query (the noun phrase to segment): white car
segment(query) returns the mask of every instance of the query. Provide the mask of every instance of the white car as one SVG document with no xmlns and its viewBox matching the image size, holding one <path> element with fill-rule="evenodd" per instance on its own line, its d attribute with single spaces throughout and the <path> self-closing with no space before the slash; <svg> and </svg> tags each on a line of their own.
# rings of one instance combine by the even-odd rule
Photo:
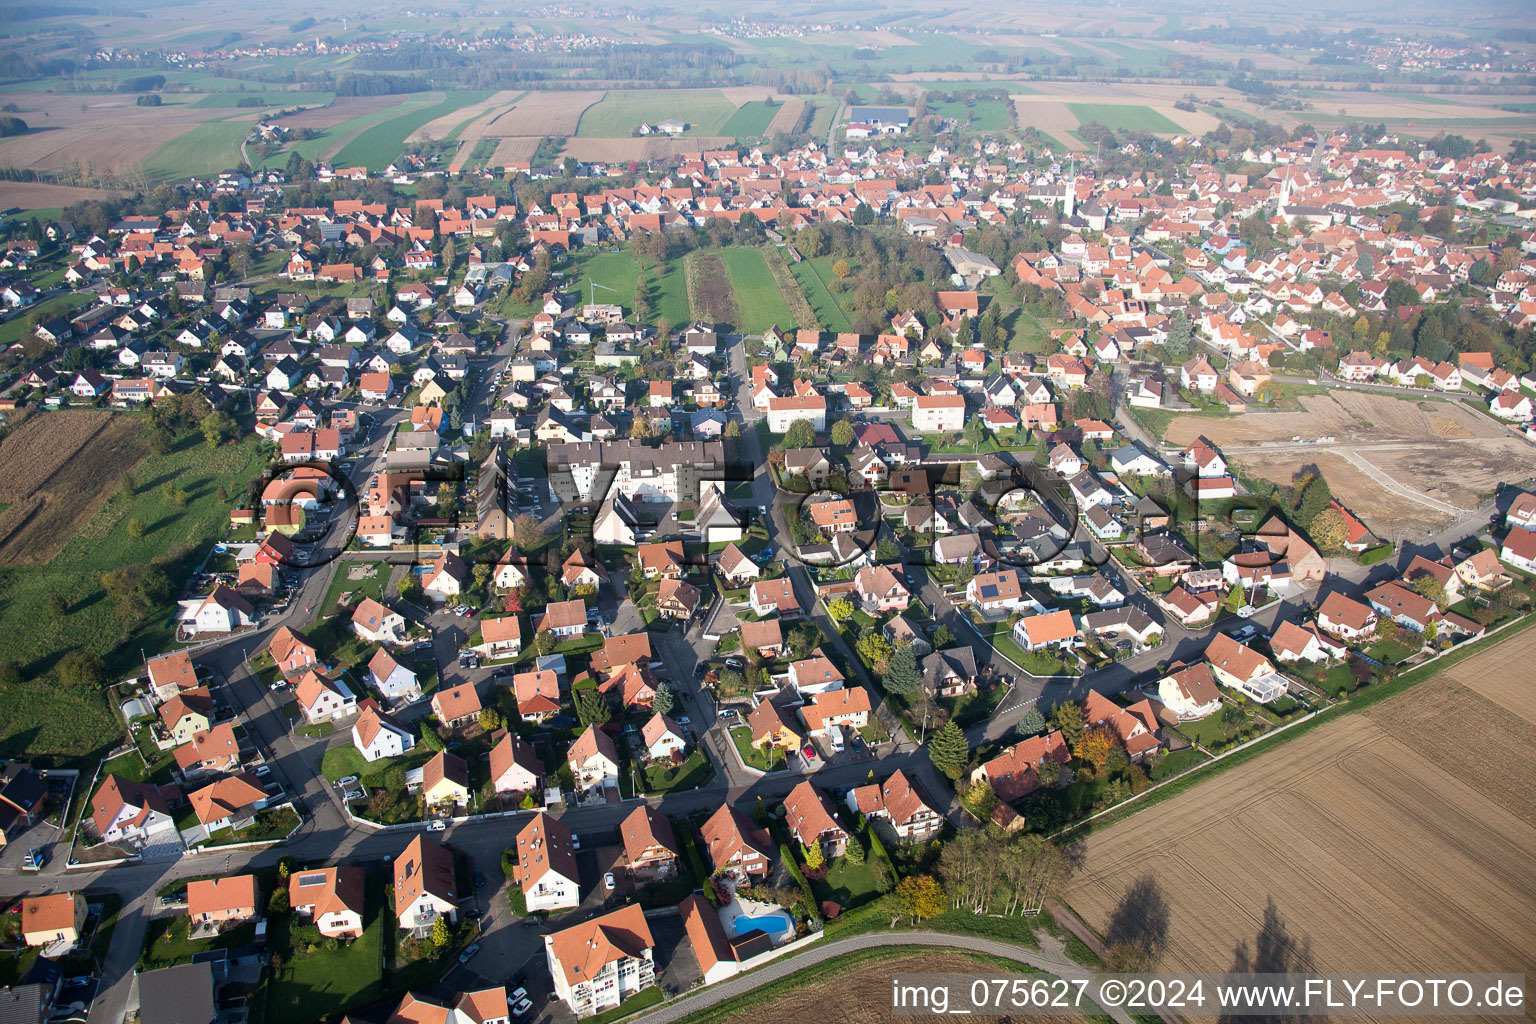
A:
<svg viewBox="0 0 1536 1024">
<path fill-rule="evenodd" d="M 604 883 L 607 890 L 612 891 L 616 886 L 616 881 L 615 874 L 611 871 L 604 874 Z"/>
<path fill-rule="evenodd" d="M 440 819 L 436 819 L 429 823 L 428 830 L 432 832 L 440 832 L 445 831 L 447 827 L 446 822 Z"/>
</svg>

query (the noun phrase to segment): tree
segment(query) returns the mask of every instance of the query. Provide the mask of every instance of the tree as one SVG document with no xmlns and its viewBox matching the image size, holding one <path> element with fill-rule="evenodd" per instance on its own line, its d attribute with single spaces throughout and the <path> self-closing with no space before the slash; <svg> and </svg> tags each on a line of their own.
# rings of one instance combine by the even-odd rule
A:
<svg viewBox="0 0 1536 1024">
<path fill-rule="evenodd" d="M 1329 507 L 1321 510 L 1313 518 L 1309 527 L 1310 536 L 1314 543 L 1324 550 L 1336 550 L 1343 547 L 1348 537 L 1347 524 L 1342 514 L 1336 509 Z"/>
<path fill-rule="evenodd" d="M 126 525 L 126 531 L 129 538 L 135 541 L 141 540 L 146 535 L 146 525 L 142 519 L 135 517 L 129 519 Z"/>
<path fill-rule="evenodd" d="M 502 721 L 500 714 L 494 708 L 483 708 L 478 715 L 478 722 L 482 730 L 488 733 L 493 732 L 501 727 Z"/>
<path fill-rule="evenodd" d="M 831 441 L 833 445 L 841 447 L 851 446 L 855 440 L 855 433 L 853 423 L 845 418 L 836 422 L 831 429 Z"/>
<path fill-rule="evenodd" d="M 895 894 L 902 911 L 916 922 L 943 914 L 947 908 L 947 902 L 943 888 L 938 881 L 929 875 L 916 875 L 902 880 L 895 888 Z"/>
<path fill-rule="evenodd" d="M 101 659 L 93 654 L 78 650 L 72 650 L 65 654 L 58 663 L 57 668 L 60 681 L 66 686 L 79 689 L 95 689 L 100 687 L 105 680 L 105 670 Z"/>
<path fill-rule="evenodd" d="M 447 945 L 451 938 L 451 932 L 446 915 L 439 915 L 434 922 L 431 934 L 431 941 L 434 947 L 441 948 Z"/>
<path fill-rule="evenodd" d="M 970 754 L 969 744 L 964 734 L 954 721 L 950 720 L 932 734 L 927 743 L 930 759 L 936 768 L 952 780 L 958 780 L 962 775 Z"/>
<path fill-rule="evenodd" d="M 671 687 L 664 683 L 657 685 L 652 709 L 659 714 L 669 714 L 675 706 L 675 696 Z"/>
<path fill-rule="evenodd" d="M 221 411 L 215 411 L 202 418 L 199 427 L 209 447 L 217 447 L 237 437 L 239 432 L 238 424 L 227 414 Z"/>
<path fill-rule="evenodd" d="M 851 272 L 851 268 L 846 260 L 840 259 L 834 263 L 832 270 L 833 274 L 838 278 L 847 278 Z"/>
<path fill-rule="evenodd" d="M 828 610 L 834 620 L 840 621 L 846 619 L 852 615 L 855 609 L 853 603 L 845 597 L 833 598 L 828 607 Z"/>
<path fill-rule="evenodd" d="M 803 858 L 808 869 L 814 870 L 823 867 L 825 862 L 824 852 L 819 841 L 814 841 L 808 846 L 802 846 Z"/>
<path fill-rule="evenodd" d="M 973 450 L 978 450 L 987 439 L 988 435 L 987 429 L 978 415 L 967 420 L 964 430 L 964 437 Z"/>
<path fill-rule="evenodd" d="M 648 440 L 653 434 L 648 416 L 638 412 L 633 418 L 630 431 L 630 438 L 634 440 Z"/>
<path fill-rule="evenodd" d="M 879 666 L 887 662 L 892 656 L 892 649 L 890 643 L 876 631 L 870 630 L 861 635 L 856 645 L 856 649 L 869 665 L 879 671 Z"/>
<path fill-rule="evenodd" d="M 801 419 L 792 423 L 784 436 L 784 446 L 791 449 L 810 447 L 814 442 L 815 438 L 814 429 L 809 421 Z"/>
<path fill-rule="evenodd" d="M 1057 705 L 1051 711 L 1050 722 L 1053 727 L 1061 732 L 1064 740 L 1070 749 L 1075 747 L 1077 740 L 1081 738 L 1084 728 L 1081 708 L 1074 702 L 1068 701 Z"/>
<path fill-rule="evenodd" d="M 62 593 L 54 592 L 48 596 L 46 604 L 50 617 L 56 621 L 61 620 L 68 614 L 69 602 Z"/>
<path fill-rule="evenodd" d="M 1032 706 L 1020 720 L 1018 727 L 1019 731 L 1026 736 L 1033 736 L 1043 733 L 1046 729 L 1046 721 L 1044 716 L 1037 707 Z"/>
<path fill-rule="evenodd" d="M 1416 593 L 1435 602 L 1435 604 L 1443 610 L 1447 605 L 1447 595 L 1443 584 L 1427 573 L 1423 573 L 1412 578 L 1410 585 L 1412 590 Z"/>
<path fill-rule="evenodd" d="M 14 661 L 0 662 L 0 689 L 10 689 L 20 684 L 23 680 L 21 669 L 18 663 Z"/>
<path fill-rule="evenodd" d="M 600 725 L 609 721 L 611 717 L 611 711 L 607 698 L 594 687 L 587 687 L 577 691 L 575 697 L 575 707 L 578 718 L 584 725 Z"/>
<path fill-rule="evenodd" d="M 553 633 L 547 629 L 540 629 L 536 634 L 534 640 L 536 649 L 540 656 L 547 656 L 553 652 L 558 642 Z"/>
<path fill-rule="evenodd" d="M 510 525 L 512 543 L 525 553 L 530 549 L 538 547 L 543 541 L 544 535 L 544 530 L 538 519 L 528 514 L 522 514 L 514 518 Z"/>
<path fill-rule="evenodd" d="M 451 237 L 444 242 L 441 252 L 441 256 L 442 264 L 445 274 L 451 274 L 456 257 L 456 247 L 454 239 Z"/>
<path fill-rule="evenodd" d="M 887 692 L 904 696 L 917 690 L 921 684 L 921 680 L 915 654 L 910 645 L 903 645 L 890 654 L 887 671 L 883 681 Z"/>
<path fill-rule="evenodd" d="M 1107 762 L 1111 750 L 1114 746 L 1114 740 L 1106 729 L 1097 728 L 1085 731 L 1074 746 L 1073 751 L 1076 756 L 1092 765 L 1096 769 L 1102 768 Z"/>
<path fill-rule="evenodd" d="M 932 636 L 933 645 L 936 650 L 944 649 L 956 642 L 956 637 L 948 625 L 940 624 L 934 630 Z"/>
</svg>

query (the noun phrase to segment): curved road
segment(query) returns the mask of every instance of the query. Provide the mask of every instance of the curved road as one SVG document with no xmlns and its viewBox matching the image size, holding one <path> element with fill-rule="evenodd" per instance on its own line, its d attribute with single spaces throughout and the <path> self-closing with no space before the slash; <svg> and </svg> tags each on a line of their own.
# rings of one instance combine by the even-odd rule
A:
<svg viewBox="0 0 1536 1024">
<path fill-rule="evenodd" d="M 979 937 L 922 931 L 895 933 L 870 933 L 819 944 L 750 972 L 713 985 L 672 1002 L 651 1013 L 632 1018 L 632 1024 L 670 1024 L 725 1000 L 751 991 L 818 963 L 864 949 L 905 946 L 955 948 L 992 955 L 1025 964 L 1070 981 L 1092 979 L 1094 973 L 1064 957 L 1056 957 L 1003 942 Z M 1104 1011 L 1119 1024 L 1131 1024 L 1132 1019 L 1122 1008 L 1114 1007 Z"/>
</svg>

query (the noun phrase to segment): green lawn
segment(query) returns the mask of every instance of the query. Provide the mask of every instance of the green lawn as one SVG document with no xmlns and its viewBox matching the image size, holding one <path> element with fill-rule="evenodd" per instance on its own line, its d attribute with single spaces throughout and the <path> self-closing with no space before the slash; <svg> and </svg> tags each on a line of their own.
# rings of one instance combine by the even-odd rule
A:
<svg viewBox="0 0 1536 1024">
<path fill-rule="evenodd" d="M 114 488 L 53 559 L 44 565 L 9 567 L 0 571 L 0 661 L 18 662 L 27 682 L 0 693 L 0 757 L 50 756 L 67 759 L 100 755 L 122 735 L 122 723 L 100 693 L 72 691 L 56 685 L 55 664 L 66 651 L 77 647 L 103 659 L 108 679 L 117 679 L 142 668 L 142 656 L 162 651 L 173 636 L 169 606 L 163 606 L 125 630 L 115 602 L 103 592 L 102 573 L 165 558 L 170 560 L 166 575 L 179 582 L 204 549 L 225 532 L 233 499 L 219 501 L 216 488 L 222 484 L 230 496 L 238 495 L 264 465 L 255 437 L 213 451 L 195 434 L 165 455 L 148 455 L 133 468 L 139 490 L 127 500 Z M 44 608 L 53 592 L 72 597 L 64 618 L 55 620 Z M 178 507 L 162 493 L 160 482 L 171 481 L 189 497 L 185 507 Z M 127 525 L 130 519 L 140 519 L 149 529 L 141 540 L 129 539 Z"/>
<path fill-rule="evenodd" d="M 851 326 L 843 309 L 837 302 L 825 283 L 832 278 L 832 261 L 827 257 L 813 259 L 804 259 L 791 265 L 791 271 L 801 286 L 809 303 L 819 322 L 817 325 L 803 325 L 807 327 L 819 327 L 823 330 L 844 333 L 851 331 Z"/>
<path fill-rule="evenodd" d="M 640 270 L 638 259 L 629 252 L 614 252 L 592 248 L 584 251 L 566 274 L 567 287 L 577 294 L 579 303 L 617 304 L 623 306 L 627 314 L 632 314 L 635 292 Z"/>
<path fill-rule="evenodd" d="M 783 770 L 786 766 L 783 752 L 773 749 L 769 754 L 752 747 L 750 729 L 743 727 L 728 730 L 732 740 L 746 765 L 759 771 L 765 772 Z"/>
<path fill-rule="evenodd" d="M 763 137 L 782 104 L 771 104 L 767 101 L 749 101 L 737 109 L 721 128 L 721 134 L 739 139 Z"/>
<path fill-rule="evenodd" d="M 991 99 L 965 101 L 959 100 L 938 100 L 930 96 L 928 103 L 928 111 L 953 120 L 976 131 L 997 131 L 1011 129 L 1014 125 L 1010 104 L 1006 101 Z"/>
<path fill-rule="evenodd" d="M 140 970 L 150 970 L 190 962 L 195 954 L 210 950 L 232 948 L 249 944 L 254 940 L 255 921 L 226 930 L 211 938 L 193 941 L 189 937 L 190 917 L 179 915 L 171 918 L 150 919 L 139 963 Z"/>
<path fill-rule="evenodd" d="M 204 177 L 237 167 L 240 161 L 240 144 L 251 131 L 252 122 L 236 120 L 214 120 L 197 126 L 185 133 L 164 143 L 144 159 L 142 168 L 147 178 L 154 183 L 184 181 L 192 177 Z"/>
<path fill-rule="evenodd" d="M 833 860 L 824 881 L 811 881 L 812 890 L 818 902 L 833 900 L 848 909 L 874 899 L 880 894 L 876 884 L 876 874 L 872 865 L 876 856 L 871 851 L 863 864 L 855 864 L 845 856 Z"/>
<path fill-rule="evenodd" d="M 794 324 L 794 319 L 781 291 L 765 263 L 761 250 L 755 248 L 731 247 L 722 250 L 720 255 L 725 265 L 741 321 L 736 327 L 738 331 L 756 334 L 776 325 L 787 328 Z"/>
<path fill-rule="evenodd" d="M 644 769 L 646 794 L 653 794 L 696 789 L 706 784 L 716 774 L 713 765 L 700 749 L 696 749 L 685 761 L 675 767 L 664 761 L 653 762 Z"/>
<path fill-rule="evenodd" d="M 1097 123 L 1113 131 L 1134 131 L 1175 134 L 1181 134 L 1185 131 L 1181 126 L 1147 106 L 1141 105 L 1098 103 L 1067 103 L 1068 107 L 1081 123 Z"/>
<path fill-rule="evenodd" d="M 383 600 L 391 566 L 384 563 L 341 561 L 318 611 L 328 613 L 335 608 L 342 594 L 347 593 L 358 595 L 357 600 L 367 597 Z M 349 574 L 352 565 L 362 565 L 374 570 L 371 576 L 365 576 L 359 579 L 350 579 Z"/>
<path fill-rule="evenodd" d="M 351 743 L 334 745 L 327 749 L 322 757 L 321 766 L 322 773 L 327 780 L 333 783 L 342 778 L 354 775 L 361 776 L 369 765 L 362 755 Z"/>
<path fill-rule="evenodd" d="M 21 340 L 29 331 L 29 320 L 35 315 L 41 323 L 56 316 L 72 314 L 90 301 L 91 296 L 87 294 L 70 293 L 53 297 L 33 306 L 24 314 L 16 317 L 0 325 L 0 345 L 8 346 Z"/>
<path fill-rule="evenodd" d="M 460 91 L 447 93 L 443 101 L 435 105 L 425 106 L 371 126 L 359 134 L 342 148 L 333 158 L 336 167 L 365 166 L 372 170 L 380 170 L 396 160 L 404 150 L 406 137 L 434 119 L 450 114 L 455 110 L 481 102 L 493 94 L 489 91 Z"/>
<path fill-rule="evenodd" d="M 682 259 L 675 259 L 652 275 L 652 323 L 665 318 L 674 329 L 691 322 L 693 317 L 687 293 L 686 275 Z"/>
<path fill-rule="evenodd" d="M 712 136 L 726 134 L 723 129 L 736 113 L 737 109 L 718 88 L 689 90 L 657 90 L 611 91 L 582 113 L 576 133 L 578 137 L 627 138 L 632 136 L 641 123 L 655 124 L 668 118 L 688 123 L 687 136 Z"/>
<path fill-rule="evenodd" d="M 384 995 L 382 972 L 383 929 L 393 918 L 383 913 L 383 887 L 379 879 L 370 878 L 366 888 L 364 932 L 360 938 L 335 950 L 326 950 L 322 942 L 313 952 L 298 948 L 292 949 L 287 967 L 273 972 L 268 991 L 268 1019 L 304 1024 L 335 1016 L 342 1011 L 377 1000 Z M 269 942 L 279 952 L 300 944 L 292 939 L 297 924 L 285 914 L 274 918 Z"/>
</svg>

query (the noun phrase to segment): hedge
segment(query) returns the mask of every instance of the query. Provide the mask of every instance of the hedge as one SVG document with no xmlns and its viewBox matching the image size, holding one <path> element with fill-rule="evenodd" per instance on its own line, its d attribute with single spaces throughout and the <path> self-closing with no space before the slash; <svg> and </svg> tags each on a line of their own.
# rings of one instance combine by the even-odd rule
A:
<svg viewBox="0 0 1536 1024">
<path fill-rule="evenodd" d="M 703 889 L 705 896 L 714 907 L 719 905 L 714 886 L 710 882 L 710 874 L 705 871 L 701 856 L 691 830 L 685 828 L 677 831 L 677 835 L 685 856 L 699 884 Z"/>
</svg>

